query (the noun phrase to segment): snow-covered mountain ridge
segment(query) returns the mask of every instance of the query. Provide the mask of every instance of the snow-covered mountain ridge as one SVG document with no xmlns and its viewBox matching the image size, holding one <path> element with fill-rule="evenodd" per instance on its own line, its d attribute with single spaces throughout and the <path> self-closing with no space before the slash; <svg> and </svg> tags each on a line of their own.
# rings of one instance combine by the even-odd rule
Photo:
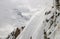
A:
<svg viewBox="0 0 60 39">
<path fill-rule="evenodd" d="M 17 39 L 30 39 L 30 37 L 32 37 L 32 39 L 59 39 L 59 35 L 60 33 L 59 34 L 57 32 L 59 32 L 60 29 L 59 29 L 60 22 L 59 21 L 60 21 L 60 18 L 59 17 L 60 17 L 60 12 L 56 11 L 55 8 L 52 7 L 52 9 L 48 11 L 44 12 L 46 14 L 42 15 L 43 16 L 45 15 L 44 21 L 42 21 L 42 22 L 41 21 L 37 23 L 36 21 L 36 18 L 35 20 L 34 23 L 29 24 L 28 27 L 24 30 L 24 32 L 22 32 L 23 34 L 20 35 L 20 36 L 19 35 Z M 35 17 L 35 18 L 37 17 L 38 18 L 41 14 L 40 15 L 38 14 L 38 16 Z M 40 25 L 37 24 L 40 23 Z M 33 28 L 32 26 L 34 26 Z M 42 25 L 41 24 L 42 23 Z M 29 26 L 31 26 L 29 27 Z M 36 27 L 34 28 L 34 27 Z M 39 27 L 37 28 L 37 27 Z M 34 30 L 36 30 L 34 31 Z M 41 18 L 41 17 L 40 18 Z M 41 23 L 40 23 L 41 22 Z M 35 23 L 36 23 L 36 24 Z M 30 28 L 31 27 L 31 28 Z M 27 36 L 26 36 L 27 35 Z"/>
</svg>

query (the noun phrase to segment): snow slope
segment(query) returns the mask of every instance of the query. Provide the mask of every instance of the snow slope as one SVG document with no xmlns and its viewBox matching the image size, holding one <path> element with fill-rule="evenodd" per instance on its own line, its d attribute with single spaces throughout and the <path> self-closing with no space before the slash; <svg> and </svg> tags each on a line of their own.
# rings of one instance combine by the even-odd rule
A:
<svg viewBox="0 0 60 39">
<path fill-rule="evenodd" d="M 35 19 L 35 16 L 34 16 L 35 13 L 40 13 L 42 10 L 41 9 L 44 9 L 46 6 L 52 6 L 52 0 L 0 0 L 0 30 L 1 32 L 0 32 L 0 37 L 5 38 L 5 36 L 7 36 L 11 31 L 13 31 L 14 28 L 16 27 L 20 27 L 25 25 L 27 25 L 26 29 L 28 27 L 28 25 L 30 26 L 30 24 L 29 24 L 31 20 L 34 22 L 34 20 L 32 20 L 34 18 Z M 33 31 L 37 26 L 34 28 Z M 41 15 L 44 15 L 41 13 Z M 34 26 L 31 26 L 31 27 L 34 27 Z M 30 18 L 32 19 L 30 20 Z M 5 34 L 4 32 L 6 32 Z M 51 4 L 51 5 L 48 5 Z M 23 31 L 24 32 L 25 30 Z M 28 33 L 28 34 L 30 34 Z M 49 8 L 49 7 L 48 7 Z M 32 17 L 32 18 L 31 17 Z M 37 20 L 37 19 L 36 20 Z M 38 23 L 38 22 L 37 22 Z M 33 24 L 33 23 L 32 24 Z M 32 32 L 31 32 L 32 33 Z M 4 33 L 4 34 L 3 34 Z"/>
<path fill-rule="evenodd" d="M 41 9 L 41 11 L 37 11 L 37 13 L 32 17 L 30 22 L 20 35 L 16 38 L 19 39 L 30 39 L 31 35 L 33 38 L 34 39 L 36 39 L 38 31 L 42 28 L 43 19 L 44 21 L 45 19 L 45 12 L 49 9 L 44 8 L 46 9 Z M 42 33 L 43 28 L 41 31 Z M 39 37 L 38 39 L 40 39 Z M 32 20 L 32 18 L 33 18 L 33 19 Z"/>
</svg>

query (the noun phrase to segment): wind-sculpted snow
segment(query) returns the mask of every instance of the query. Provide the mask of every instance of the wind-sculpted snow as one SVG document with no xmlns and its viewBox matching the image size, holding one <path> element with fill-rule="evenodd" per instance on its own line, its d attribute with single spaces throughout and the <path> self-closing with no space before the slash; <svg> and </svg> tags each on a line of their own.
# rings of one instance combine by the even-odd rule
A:
<svg viewBox="0 0 60 39">
<path fill-rule="evenodd" d="M 42 11 L 38 11 L 36 15 L 35 15 L 31 21 L 24 30 L 18 37 L 17 39 L 29 39 L 34 33 L 37 34 L 35 32 L 37 28 L 41 28 L 42 21 L 44 20 L 44 12 L 41 12 L 45 10 L 43 9 Z"/>
<path fill-rule="evenodd" d="M 28 32 L 28 30 L 29 30 L 29 32 L 31 31 L 31 33 L 28 33 L 27 37 L 29 35 L 28 39 L 30 37 L 35 29 L 35 28 L 38 28 L 37 25 L 39 25 L 40 20 L 42 20 L 43 14 L 41 13 L 42 16 L 41 16 L 41 19 L 37 19 L 40 18 L 40 14 L 39 15 L 36 15 L 34 16 L 34 14 L 40 13 L 41 11 L 43 11 L 42 9 L 44 9 L 46 6 L 49 6 L 48 8 L 52 5 L 52 0 L 50 0 L 48 1 L 48 0 L 46 1 L 46 0 L 0 0 L 0 30 L 1 32 L 0 32 L 0 37 L 2 37 L 3 39 L 10 33 L 14 30 L 14 28 L 19 27 L 20 28 L 21 26 L 24 26 L 27 25 L 23 32 L 21 33 L 22 36 L 24 37 L 25 35 L 22 35 L 22 33 L 24 33 L 24 31 L 26 32 L 27 31 Z M 31 28 L 31 30 L 27 29 L 27 28 Z M 36 20 L 36 23 L 35 23 L 35 20 Z M 7 32 L 7 33 L 4 33 L 4 32 Z M 51 1 L 51 2 L 48 2 Z M 51 4 L 51 5 L 48 5 Z M 35 26 L 34 23 L 35 23 Z M 35 34 L 36 32 L 34 33 Z M 28 34 L 31 34 L 31 35 Z M 48 3 L 50 3 L 48 4 Z M 31 23 L 31 22 L 33 22 Z M 28 26 L 30 26 L 28 27 Z M 33 28 L 33 27 L 35 27 Z M 36 17 L 37 16 L 37 17 Z M 35 18 L 36 17 L 36 18 Z M 41 21 L 42 22 L 42 21 Z M 31 30 L 32 30 L 32 31 Z M 36 30 L 37 31 L 37 30 Z M 3 33 L 4 33 L 4 34 Z M 27 34 L 27 33 L 26 33 Z"/>
<path fill-rule="evenodd" d="M 60 33 L 58 33 L 60 29 L 59 25 L 60 25 L 60 21 L 59 20 L 60 20 L 60 17 L 59 16 L 60 16 L 60 12 L 59 11 L 55 11 L 55 8 L 51 8 L 51 9 L 50 8 L 46 10 L 46 9 L 42 10 L 42 12 L 41 11 L 39 12 L 38 10 L 37 14 L 34 15 L 32 18 L 34 19 L 31 19 L 31 21 L 29 23 L 26 28 L 23 30 L 23 32 L 18 36 L 17 39 L 59 39 L 60 38 L 59 36 L 60 36 L 60 35 L 59 35 Z M 48 12 L 47 10 L 49 10 Z M 49 9 L 50 9 L 50 10 Z M 42 13 L 42 14 L 41 14 Z"/>
</svg>

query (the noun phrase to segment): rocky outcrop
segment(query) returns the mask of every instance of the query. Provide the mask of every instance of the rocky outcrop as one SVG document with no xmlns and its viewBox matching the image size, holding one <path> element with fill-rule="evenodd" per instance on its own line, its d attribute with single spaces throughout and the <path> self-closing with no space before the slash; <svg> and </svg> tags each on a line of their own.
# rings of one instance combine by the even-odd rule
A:
<svg viewBox="0 0 60 39">
<path fill-rule="evenodd" d="M 59 20 L 58 19 L 60 19 L 60 12 L 59 12 L 56 10 L 55 12 L 54 9 L 52 8 L 53 10 L 50 10 L 51 11 L 45 12 L 46 18 L 45 21 L 43 21 L 43 24 L 45 26 L 45 29 L 44 29 L 44 39 L 54 39 L 54 36 L 51 36 L 54 35 L 54 34 L 58 28 Z M 45 24 L 45 25 L 44 24 Z"/>
<path fill-rule="evenodd" d="M 7 38 L 5 39 L 16 39 L 18 36 L 22 31 L 25 27 L 24 25 L 23 27 L 20 28 L 22 29 L 17 28 L 9 34 Z"/>
</svg>

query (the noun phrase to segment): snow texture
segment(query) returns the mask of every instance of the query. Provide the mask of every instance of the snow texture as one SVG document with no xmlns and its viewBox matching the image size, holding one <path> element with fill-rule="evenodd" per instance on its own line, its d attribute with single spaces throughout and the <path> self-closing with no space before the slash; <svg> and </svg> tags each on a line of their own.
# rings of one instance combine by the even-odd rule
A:
<svg viewBox="0 0 60 39">
<path fill-rule="evenodd" d="M 40 31 L 43 32 L 43 26 L 42 25 L 43 24 L 43 20 L 45 20 L 46 19 L 46 17 L 45 17 L 45 13 L 47 11 L 50 10 L 51 6 L 53 5 L 53 0 L 0 0 L 0 39 L 5 39 L 11 32 L 14 31 L 14 29 L 18 27 L 20 29 L 20 27 L 25 26 L 25 28 L 17 38 L 17 39 L 30 39 L 31 35 L 33 39 L 40 39 L 41 36 L 41 39 L 43 39 L 43 35 L 42 35 L 43 33 L 42 33 L 39 35 Z M 47 16 L 47 18 L 52 15 Z M 58 18 L 57 20 L 59 20 Z M 11 37 L 13 37 L 11 36 Z M 41 29 L 42 29 L 42 30 Z M 41 35 L 42 35 L 42 36 Z M 11 38 L 12 39 L 12 38 Z"/>
</svg>

